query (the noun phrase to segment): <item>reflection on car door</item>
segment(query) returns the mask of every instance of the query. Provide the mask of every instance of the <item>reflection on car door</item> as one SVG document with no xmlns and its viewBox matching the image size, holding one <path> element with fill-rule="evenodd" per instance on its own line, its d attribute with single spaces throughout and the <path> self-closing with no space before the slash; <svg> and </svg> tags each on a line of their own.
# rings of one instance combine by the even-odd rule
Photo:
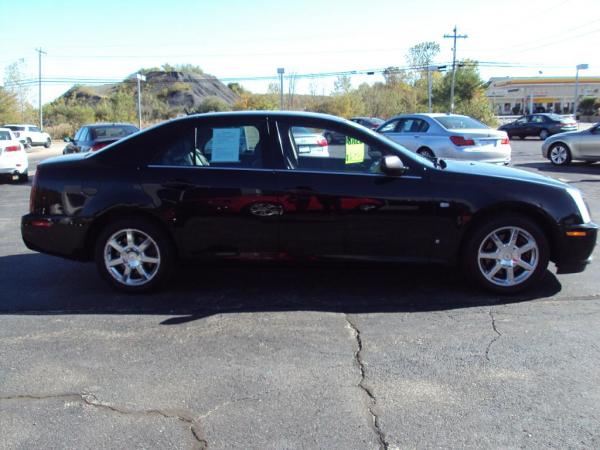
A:
<svg viewBox="0 0 600 450">
<path fill-rule="evenodd" d="M 592 128 L 585 133 L 580 133 L 576 138 L 579 149 L 580 154 L 584 157 L 592 159 L 596 159 L 600 158 L 600 127 L 597 126 Z"/>
<path fill-rule="evenodd" d="M 266 122 L 257 118 L 240 123 L 241 119 L 223 118 L 209 122 L 200 120 L 174 124 L 169 127 L 166 134 L 157 138 L 148 133 L 151 140 L 148 145 L 158 150 L 157 155 L 149 166 L 143 188 L 161 207 L 162 213 L 173 221 L 180 244 L 190 256 L 212 255 L 248 257 L 259 253 L 268 254 L 276 251 L 278 242 L 278 224 L 281 208 L 278 203 L 274 172 L 268 168 L 270 145 L 266 131 Z"/>
<path fill-rule="evenodd" d="M 416 169 L 401 177 L 389 177 L 377 172 L 377 163 L 385 152 L 394 153 L 391 149 L 375 148 L 365 143 L 365 155 L 362 163 L 350 164 L 348 156 L 339 158 L 340 151 L 330 151 L 330 158 L 319 158 L 318 162 L 304 163 L 298 158 L 295 166 L 277 171 L 278 184 L 283 197 L 283 213 L 281 218 L 280 231 L 282 250 L 292 253 L 367 258 L 381 255 L 404 260 L 422 260 L 430 257 L 434 221 L 432 203 L 427 193 L 426 182 Z M 293 144 L 288 138 L 287 124 L 279 122 L 279 127 L 286 154 L 294 155 Z M 347 136 L 368 143 L 368 137 L 359 135 L 354 131 L 349 131 Z M 322 127 L 317 122 L 305 126 Z"/>
</svg>

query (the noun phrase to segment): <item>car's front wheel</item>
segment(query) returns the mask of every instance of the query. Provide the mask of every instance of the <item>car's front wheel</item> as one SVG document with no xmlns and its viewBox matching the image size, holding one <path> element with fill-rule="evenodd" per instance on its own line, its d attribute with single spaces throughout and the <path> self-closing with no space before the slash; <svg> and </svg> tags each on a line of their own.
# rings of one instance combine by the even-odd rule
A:
<svg viewBox="0 0 600 450">
<path fill-rule="evenodd" d="M 45 149 L 46 148 L 50 148 L 52 142 L 50 138 L 48 138 L 44 144 Z"/>
<path fill-rule="evenodd" d="M 485 289 L 504 294 L 513 294 L 525 290 L 539 282 L 547 269 L 549 258 L 549 245 L 546 237 L 537 224 L 525 217 L 515 215 L 499 218 L 490 219 L 475 229 L 466 244 L 464 255 L 464 264 L 466 272 L 470 279 Z"/>
<path fill-rule="evenodd" d="M 564 144 L 559 142 L 554 144 L 550 147 L 548 157 L 551 163 L 555 165 L 560 166 L 568 165 L 572 160 L 570 149 Z"/>
<path fill-rule="evenodd" d="M 129 293 L 141 293 L 151 291 L 161 286 L 170 276 L 174 263 L 174 250 L 168 237 L 157 225 L 142 219 L 132 218 L 122 220 L 108 225 L 100 234 L 96 242 L 95 255 L 96 264 L 100 274 L 110 285 L 118 290 Z"/>
<path fill-rule="evenodd" d="M 431 160 L 435 159 L 435 155 L 432 150 L 426 147 L 424 147 L 417 150 L 417 154 L 418 154 L 421 156 Z"/>
</svg>

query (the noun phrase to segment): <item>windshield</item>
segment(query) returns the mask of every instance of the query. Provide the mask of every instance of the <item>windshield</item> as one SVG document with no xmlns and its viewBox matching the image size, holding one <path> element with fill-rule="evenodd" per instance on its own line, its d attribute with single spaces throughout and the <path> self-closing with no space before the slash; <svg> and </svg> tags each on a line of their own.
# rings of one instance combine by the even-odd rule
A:
<svg viewBox="0 0 600 450">
<path fill-rule="evenodd" d="M 93 139 L 114 138 L 118 138 L 126 136 L 134 133 L 138 130 L 132 126 L 112 126 L 108 127 L 99 127 L 92 130 Z"/>
<path fill-rule="evenodd" d="M 478 121 L 467 116 L 443 116 L 439 117 L 433 117 L 438 122 L 445 128 L 450 130 L 463 129 L 486 129 L 490 127 Z"/>
</svg>

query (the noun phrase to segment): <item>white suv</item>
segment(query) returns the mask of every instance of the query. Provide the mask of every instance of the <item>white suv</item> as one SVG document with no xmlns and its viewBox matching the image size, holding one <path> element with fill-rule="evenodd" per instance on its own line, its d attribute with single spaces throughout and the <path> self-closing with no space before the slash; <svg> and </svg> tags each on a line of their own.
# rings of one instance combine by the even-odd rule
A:
<svg viewBox="0 0 600 450">
<path fill-rule="evenodd" d="M 47 148 L 51 147 L 52 142 L 49 134 L 41 131 L 40 128 L 34 125 L 24 124 L 8 124 L 3 127 L 12 130 L 16 137 L 27 146 L 42 145 Z"/>
</svg>

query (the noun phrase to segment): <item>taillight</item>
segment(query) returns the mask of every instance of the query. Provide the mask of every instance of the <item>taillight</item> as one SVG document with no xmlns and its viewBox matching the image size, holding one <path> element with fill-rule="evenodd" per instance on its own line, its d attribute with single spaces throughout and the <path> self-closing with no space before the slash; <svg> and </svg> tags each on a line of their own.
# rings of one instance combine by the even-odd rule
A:
<svg viewBox="0 0 600 450">
<path fill-rule="evenodd" d="M 20 151 L 21 149 L 22 148 L 18 145 L 14 146 L 9 146 L 5 148 L 6 153 L 7 152 L 16 151 Z"/>
<path fill-rule="evenodd" d="M 501 144 L 506 145 L 510 144 L 510 141 L 508 137 L 506 137 L 501 140 Z"/>
<path fill-rule="evenodd" d="M 38 179 L 39 169 L 36 168 L 36 172 L 35 173 L 32 181 L 32 185 L 30 193 L 30 201 L 29 208 L 31 214 L 35 213 L 35 205 L 38 187 Z"/>
<path fill-rule="evenodd" d="M 108 145 L 108 143 L 96 143 L 91 147 L 91 151 L 96 151 L 103 148 L 104 147 Z"/>
<path fill-rule="evenodd" d="M 475 144 L 474 140 L 470 139 L 466 139 L 462 136 L 450 136 L 450 141 L 457 146 L 471 146 L 475 145 Z"/>
<path fill-rule="evenodd" d="M 327 142 L 327 140 L 323 137 L 319 138 L 318 139 L 316 145 L 322 147 L 324 147 L 328 145 Z"/>
</svg>

